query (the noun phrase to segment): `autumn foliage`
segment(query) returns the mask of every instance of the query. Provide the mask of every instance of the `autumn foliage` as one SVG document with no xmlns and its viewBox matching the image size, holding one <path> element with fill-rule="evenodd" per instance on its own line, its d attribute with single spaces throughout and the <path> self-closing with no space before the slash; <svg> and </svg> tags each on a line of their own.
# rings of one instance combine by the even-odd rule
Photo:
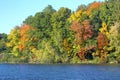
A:
<svg viewBox="0 0 120 80">
<path fill-rule="evenodd" d="M 80 48 L 78 52 L 78 56 L 79 56 L 81 60 L 85 60 L 85 58 L 86 52 L 84 48 Z"/>
<path fill-rule="evenodd" d="M 71 30 L 75 32 L 74 37 L 75 35 L 77 46 L 79 43 L 80 46 L 85 43 L 84 42 L 84 41 L 92 37 L 93 35 L 92 26 L 90 25 L 90 21 L 89 20 L 85 20 L 81 23 L 80 23 L 76 21 L 73 22 L 70 28 L 71 28 Z M 83 48 L 81 47 L 78 52 L 79 57 L 83 60 L 85 60 L 85 56 L 86 52 L 85 48 Z"/>
<path fill-rule="evenodd" d="M 84 40 L 85 40 L 92 37 L 93 35 L 92 26 L 90 25 L 90 21 L 89 20 L 85 20 L 83 21 L 84 31 L 84 35 L 83 33 Z"/>
<path fill-rule="evenodd" d="M 90 24 L 89 20 L 85 20 L 84 22 L 80 24 L 79 22 L 75 21 L 73 22 L 70 28 L 71 28 L 71 30 L 75 32 L 75 37 L 77 41 L 78 42 L 82 43 L 82 41 L 92 37 L 93 33 L 92 30 L 92 26 Z"/>
<path fill-rule="evenodd" d="M 89 15 L 92 11 L 93 10 L 97 10 L 99 7 L 101 3 L 102 2 L 94 2 L 90 4 L 89 5 L 89 6 L 87 10 L 87 11 Z"/>
<path fill-rule="evenodd" d="M 89 63 L 89 60 L 94 63 L 107 62 L 115 61 L 120 62 L 120 27 L 119 20 L 120 22 L 120 17 L 119 12 L 120 14 L 120 9 L 119 4 L 120 6 L 120 1 L 118 0 L 106 0 L 103 2 L 95 2 L 91 3 L 88 5 L 80 5 L 76 11 L 72 12 L 70 9 L 62 7 L 57 11 L 53 9 L 51 5 L 50 5 L 43 10 L 44 11 L 38 12 L 32 16 L 30 16 L 23 21 L 22 25 L 15 28 L 10 32 L 7 37 L 6 44 L 8 48 L 8 53 L 12 53 L 8 55 L 4 57 L 6 57 L 10 55 L 12 58 L 7 60 L 12 60 L 14 62 L 13 60 L 17 61 L 16 59 L 17 57 L 18 61 L 22 61 L 34 63 L 80 63 L 80 61 L 84 61 Z M 4 39 L 0 39 L 0 42 L 5 44 L 5 43 Z M 2 44 L 0 45 L 1 49 L 0 50 L 4 49 L 5 46 L 2 46 Z"/>
<path fill-rule="evenodd" d="M 98 49 L 102 50 L 104 47 L 108 45 L 108 41 L 106 36 L 102 33 L 99 33 L 98 37 L 97 38 L 97 43 Z"/>
<path fill-rule="evenodd" d="M 21 41 L 19 46 L 19 50 L 22 50 L 24 47 L 24 45 L 28 39 L 27 38 L 28 35 L 27 32 L 30 28 L 30 26 L 25 24 L 21 26 L 20 29 L 20 41 Z"/>
<path fill-rule="evenodd" d="M 71 26 L 70 29 L 75 32 L 75 35 L 74 35 L 76 39 L 76 42 L 81 43 L 82 43 L 83 39 L 84 29 L 83 24 L 82 26 L 79 22 L 75 21 L 74 21 Z"/>
</svg>

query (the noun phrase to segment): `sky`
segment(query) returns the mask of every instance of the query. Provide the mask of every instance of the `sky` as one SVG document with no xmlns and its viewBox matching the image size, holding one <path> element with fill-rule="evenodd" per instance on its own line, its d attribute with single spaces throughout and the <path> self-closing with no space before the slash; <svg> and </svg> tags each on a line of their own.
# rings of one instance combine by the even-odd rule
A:
<svg viewBox="0 0 120 80">
<path fill-rule="evenodd" d="M 31 15 L 35 16 L 33 15 L 37 12 L 41 12 L 46 6 L 51 5 L 52 5 L 52 7 L 56 10 L 57 10 L 61 7 L 66 7 L 72 10 L 73 11 L 75 11 L 78 7 L 79 5 L 84 4 L 86 5 L 92 2 L 97 1 L 105 1 L 103 0 L 0 0 L 0 33 L 4 33 L 9 34 L 11 30 L 12 29 L 16 26 L 20 26 L 25 19 L 29 16 Z"/>
</svg>

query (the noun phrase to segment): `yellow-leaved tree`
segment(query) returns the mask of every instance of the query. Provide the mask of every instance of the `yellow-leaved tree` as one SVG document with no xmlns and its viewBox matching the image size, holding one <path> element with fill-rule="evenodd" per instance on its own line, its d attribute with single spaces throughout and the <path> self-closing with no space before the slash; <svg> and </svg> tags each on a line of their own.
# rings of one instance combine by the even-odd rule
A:
<svg viewBox="0 0 120 80">
<path fill-rule="evenodd" d="M 74 21 L 79 21 L 77 22 L 82 21 L 83 21 L 85 17 L 86 15 L 87 17 L 87 12 L 83 10 L 78 10 L 80 11 L 73 12 L 69 18 L 68 19 L 68 20 L 70 23 Z"/>
<path fill-rule="evenodd" d="M 100 32 L 107 36 L 108 34 L 108 28 L 106 23 L 104 22 L 102 22 L 102 26 L 99 30 Z"/>
<path fill-rule="evenodd" d="M 20 31 L 19 27 L 15 27 L 14 30 L 13 28 L 7 38 L 8 40 L 7 44 L 6 42 L 7 47 L 11 49 L 11 54 L 12 54 L 17 57 L 19 53 L 19 46 L 20 42 L 19 37 L 20 39 L 20 33 L 19 35 Z"/>
</svg>

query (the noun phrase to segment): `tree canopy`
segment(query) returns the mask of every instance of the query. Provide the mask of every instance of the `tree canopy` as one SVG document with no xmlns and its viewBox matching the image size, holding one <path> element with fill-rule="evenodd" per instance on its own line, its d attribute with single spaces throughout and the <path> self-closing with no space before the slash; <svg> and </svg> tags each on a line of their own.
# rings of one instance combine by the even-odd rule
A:
<svg viewBox="0 0 120 80">
<path fill-rule="evenodd" d="M 40 12 L 35 13 L 35 15 L 31 15 L 26 18 L 23 22 L 21 26 L 17 26 L 13 29 L 12 29 L 8 35 L 3 33 L 0 34 L 0 54 L 1 62 L 13 62 L 17 63 L 21 62 L 26 63 L 87 63 L 111 63 L 113 62 L 120 63 L 120 35 L 119 37 L 120 31 L 120 1 L 118 0 L 107 0 L 103 2 L 93 2 L 87 5 L 82 4 L 75 10 L 77 11 L 72 11 L 69 9 L 65 7 L 61 7 L 60 9 L 56 10 L 50 5 L 46 7 Z"/>
</svg>

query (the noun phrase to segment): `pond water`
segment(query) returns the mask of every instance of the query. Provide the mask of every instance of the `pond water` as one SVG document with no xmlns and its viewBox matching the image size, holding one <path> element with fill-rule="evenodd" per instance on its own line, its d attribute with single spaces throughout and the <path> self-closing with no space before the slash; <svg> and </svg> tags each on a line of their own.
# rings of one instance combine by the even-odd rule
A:
<svg viewBox="0 0 120 80">
<path fill-rule="evenodd" d="M 76 65 L 60 64 L 55 64 L 51 65 L 53 64 L 48 65 L 44 64 L 45 65 L 35 64 L 0 64 L 0 80 L 120 80 L 120 65 L 79 65 L 81 64 L 77 65 L 76 63 Z"/>
</svg>

